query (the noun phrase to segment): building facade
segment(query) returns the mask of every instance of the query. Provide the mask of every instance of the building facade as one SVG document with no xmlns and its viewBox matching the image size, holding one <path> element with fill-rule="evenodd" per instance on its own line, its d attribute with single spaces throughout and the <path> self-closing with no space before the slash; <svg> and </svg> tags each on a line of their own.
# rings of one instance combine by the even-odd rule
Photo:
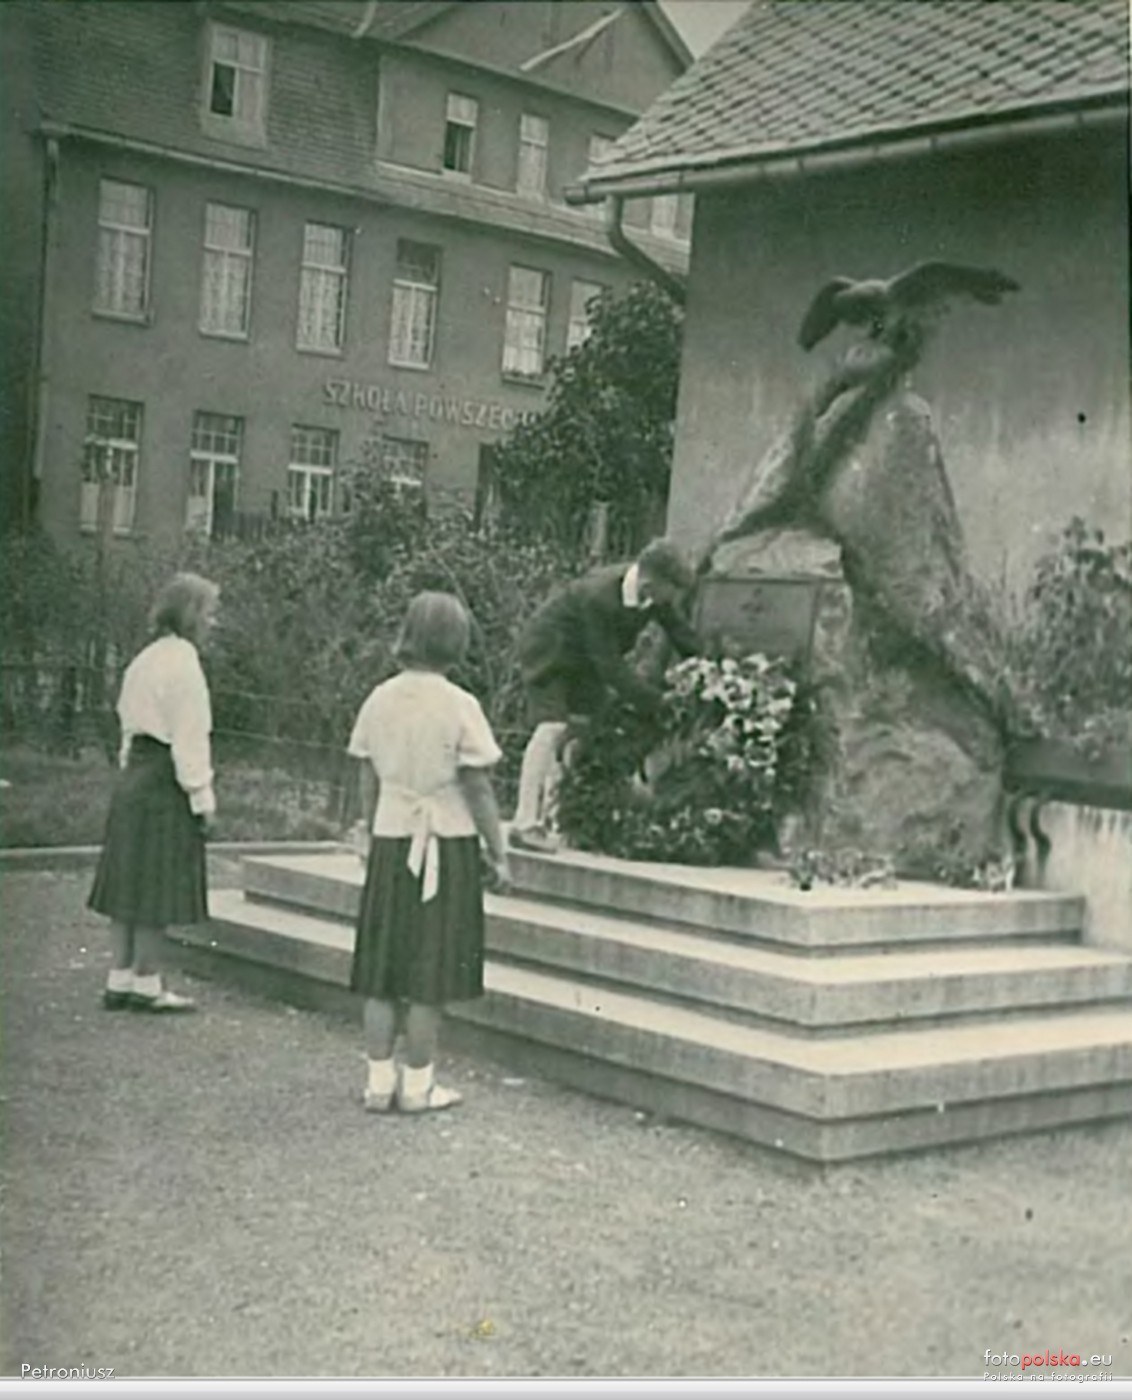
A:
<svg viewBox="0 0 1132 1400">
<path fill-rule="evenodd" d="M 343 508 L 352 471 L 363 465 L 404 483 L 470 498 L 489 481 L 493 445 L 544 400 L 549 362 L 587 335 L 587 305 L 600 290 L 625 286 L 634 274 L 611 250 L 599 217 L 566 207 L 562 192 L 686 66 L 688 55 L 656 6 L 603 3 L 363 3 L 359 0 L 256 0 L 168 4 L 153 0 L 45 0 L 21 7 L 36 55 L 37 112 L 24 138 L 42 153 L 45 195 L 37 386 L 30 470 L 35 515 L 60 539 L 98 530 L 134 540 L 227 530 L 248 516 L 317 517 Z M 635 200 L 624 227 L 652 258 L 675 270 L 687 259 L 688 199 Z"/>
<path fill-rule="evenodd" d="M 833 277 L 886 278 L 931 259 L 1002 269 L 1022 288 L 996 308 L 956 302 L 915 373 L 915 389 L 931 403 L 973 566 L 990 585 L 1024 586 L 1037 559 L 1076 514 L 1122 539 L 1132 531 L 1132 421 L 1130 417 L 1128 12 L 1121 0 L 1066 4 L 1026 0 L 1007 6 L 948 0 L 902 5 L 853 0 L 834 6 L 772 0 L 749 10 L 724 39 L 663 95 L 577 191 L 590 199 L 695 190 L 696 206 L 669 515 L 669 528 L 693 547 L 703 544 L 734 505 L 754 466 L 780 437 L 847 341 L 844 330 L 806 355 L 796 337 L 814 293 Z"/>
</svg>

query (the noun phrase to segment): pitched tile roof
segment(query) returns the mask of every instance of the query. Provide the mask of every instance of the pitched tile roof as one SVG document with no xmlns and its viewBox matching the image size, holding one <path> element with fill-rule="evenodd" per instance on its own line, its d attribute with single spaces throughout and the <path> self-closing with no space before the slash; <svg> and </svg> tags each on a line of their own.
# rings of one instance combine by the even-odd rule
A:
<svg viewBox="0 0 1132 1400">
<path fill-rule="evenodd" d="M 455 0 L 314 0 L 218 0 L 222 7 L 282 23 L 308 25 L 342 34 L 387 39 L 399 39 L 451 8 Z"/>
<path fill-rule="evenodd" d="M 1129 21 L 1126 0 L 755 0 L 749 11 L 618 140 L 603 161 L 589 168 L 581 184 L 599 195 L 602 185 L 627 177 L 696 169 L 837 145 L 850 146 L 923 129 L 957 127 L 1064 106 L 1079 106 L 1127 95 L 1129 84 Z"/>
</svg>

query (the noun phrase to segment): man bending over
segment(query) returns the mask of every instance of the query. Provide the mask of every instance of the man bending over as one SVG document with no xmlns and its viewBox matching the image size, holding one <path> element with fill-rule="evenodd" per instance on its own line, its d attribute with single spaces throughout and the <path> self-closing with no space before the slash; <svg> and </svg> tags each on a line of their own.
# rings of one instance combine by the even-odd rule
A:
<svg viewBox="0 0 1132 1400">
<path fill-rule="evenodd" d="M 561 770 L 559 753 L 569 720 L 593 716 L 615 694 L 644 710 L 656 708 L 660 693 L 635 672 L 626 659 L 642 630 L 651 622 L 658 623 L 680 655 L 694 654 L 699 646 L 696 634 L 679 610 L 694 584 L 691 569 L 675 545 L 667 540 L 653 540 L 634 562 L 601 566 L 552 595 L 529 620 L 519 642 L 520 667 L 534 729 L 522 760 L 518 802 L 511 833 L 511 844 L 521 849 L 548 851 L 557 848 L 547 824 Z"/>
</svg>

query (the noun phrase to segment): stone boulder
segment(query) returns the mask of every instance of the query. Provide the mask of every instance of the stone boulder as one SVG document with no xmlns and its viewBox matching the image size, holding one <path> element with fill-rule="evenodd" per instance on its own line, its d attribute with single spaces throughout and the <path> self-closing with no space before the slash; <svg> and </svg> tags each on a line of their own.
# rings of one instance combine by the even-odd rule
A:
<svg viewBox="0 0 1132 1400">
<path fill-rule="evenodd" d="M 723 585 L 766 589 L 776 579 L 811 583 L 812 612 L 803 660 L 817 707 L 820 754 L 804 809 L 783 836 L 785 846 L 810 845 L 829 852 L 847 849 L 890 859 L 899 873 L 926 876 L 943 869 L 968 871 L 1004 857 L 1008 846 L 1002 817 L 1006 706 L 997 675 L 1001 643 L 986 599 L 967 568 L 962 532 L 928 405 L 912 393 L 897 388 L 877 403 L 864 429 L 842 452 L 828 455 L 799 520 L 785 526 L 769 511 L 773 524 L 718 547 L 701 585 L 704 598 Z M 826 417 L 845 417 L 844 397 L 815 419 L 810 443 L 821 451 Z M 740 640 L 746 649 L 770 649 L 750 608 L 750 626 Z M 774 476 L 785 477 L 779 461 Z"/>
</svg>

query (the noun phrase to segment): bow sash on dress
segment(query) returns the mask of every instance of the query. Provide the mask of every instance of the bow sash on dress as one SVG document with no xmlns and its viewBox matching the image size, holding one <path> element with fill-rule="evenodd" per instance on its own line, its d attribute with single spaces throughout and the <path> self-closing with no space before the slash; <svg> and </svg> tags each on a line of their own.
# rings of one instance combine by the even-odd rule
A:
<svg viewBox="0 0 1132 1400">
<path fill-rule="evenodd" d="M 407 866 L 415 877 L 420 878 L 423 870 L 421 901 L 426 904 L 436 896 L 439 884 L 439 841 L 436 831 L 437 809 L 440 793 L 423 794 L 397 784 L 388 784 L 390 795 L 395 795 L 409 829 L 406 833 L 411 837 Z"/>
</svg>

